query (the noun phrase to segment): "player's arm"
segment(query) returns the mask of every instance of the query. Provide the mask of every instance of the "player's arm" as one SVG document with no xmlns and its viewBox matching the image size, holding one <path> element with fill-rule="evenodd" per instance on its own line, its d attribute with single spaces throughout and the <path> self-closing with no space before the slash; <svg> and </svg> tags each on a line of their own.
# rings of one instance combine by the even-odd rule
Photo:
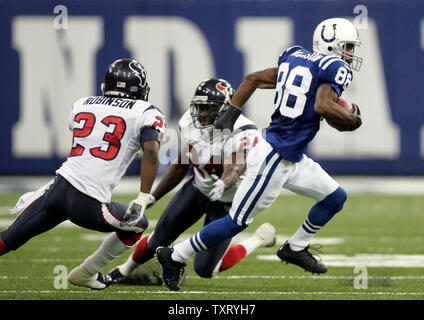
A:
<svg viewBox="0 0 424 320">
<path fill-rule="evenodd" d="M 182 158 L 180 153 L 177 159 L 174 160 L 169 166 L 167 170 L 159 183 L 155 189 L 152 194 L 156 201 L 158 200 L 170 191 L 180 183 L 184 178 L 190 169 L 190 165 L 187 163 L 183 163 Z"/>
<path fill-rule="evenodd" d="M 159 143 L 165 129 L 156 129 L 154 124 L 151 126 L 147 126 L 143 127 L 140 136 L 140 144 L 143 150 L 143 154 L 141 162 L 140 177 L 140 191 L 137 197 L 129 203 L 126 213 L 120 226 L 131 225 L 135 225 L 144 216 L 144 212 L 150 202 L 152 202 L 150 192 L 154 181 L 156 177 L 157 170 L 159 165 Z M 163 126 L 165 120 L 161 118 Z"/>
<path fill-rule="evenodd" d="M 317 91 L 315 104 L 314 107 L 314 111 L 318 114 L 336 125 L 341 128 L 339 131 L 351 131 L 357 129 L 361 124 L 361 119 L 356 115 L 348 112 L 339 106 L 337 103 L 339 96 L 333 89 L 330 85 L 324 84 L 319 87 Z"/>
<path fill-rule="evenodd" d="M 158 155 L 159 149 L 159 141 L 155 140 L 144 141 L 143 150 L 143 155 L 141 165 L 140 179 L 141 178 L 140 192 L 144 193 L 149 194 L 152 186 L 155 179 L 159 163 Z"/>
<path fill-rule="evenodd" d="M 232 99 L 231 104 L 237 108 L 241 109 L 256 89 L 275 89 L 277 81 L 278 68 L 269 68 L 264 70 L 258 71 L 247 75 L 234 94 Z"/>
<path fill-rule="evenodd" d="M 224 190 L 231 188 L 236 182 L 240 176 L 246 169 L 246 151 L 241 153 L 234 153 L 225 161 L 223 173 L 221 177 L 225 185 Z"/>
<path fill-rule="evenodd" d="M 236 152 L 232 153 L 230 157 L 225 161 L 224 165 L 224 169 L 223 173 L 220 178 L 215 181 L 212 189 L 208 194 L 210 201 L 216 201 L 220 199 L 224 191 L 230 189 L 236 182 L 240 176 L 246 169 L 246 161 L 247 151 L 242 152 Z"/>
<path fill-rule="evenodd" d="M 235 122 L 241 113 L 241 109 L 256 89 L 271 89 L 275 88 L 277 82 L 278 68 L 269 68 L 264 70 L 258 71 L 247 75 L 242 82 L 234 94 L 230 106 L 223 116 L 218 119 L 214 124 L 215 128 L 220 129 L 228 129 L 232 130 Z"/>
</svg>

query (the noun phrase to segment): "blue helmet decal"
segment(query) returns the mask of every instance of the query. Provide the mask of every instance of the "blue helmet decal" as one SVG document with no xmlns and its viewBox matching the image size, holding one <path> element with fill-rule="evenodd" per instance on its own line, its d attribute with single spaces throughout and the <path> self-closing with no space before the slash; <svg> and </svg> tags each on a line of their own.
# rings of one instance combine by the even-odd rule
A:
<svg viewBox="0 0 424 320">
<path fill-rule="evenodd" d="M 321 33 L 321 37 L 323 41 L 328 43 L 333 42 L 336 38 L 336 24 L 333 24 L 333 37 L 330 39 L 326 39 L 324 36 L 324 31 L 326 26 L 324 24 L 322 27 Z"/>
</svg>

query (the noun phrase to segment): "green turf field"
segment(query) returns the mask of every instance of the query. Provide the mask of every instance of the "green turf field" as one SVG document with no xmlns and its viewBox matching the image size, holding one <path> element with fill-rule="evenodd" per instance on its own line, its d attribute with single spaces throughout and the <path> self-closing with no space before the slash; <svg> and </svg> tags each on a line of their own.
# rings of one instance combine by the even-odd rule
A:
<svg viewBox="0 0 424 320">
<path fill-rule="evenodd" d="M 191 259 L 188 263 L 186 283 L 178 293 L 169 291 L 166 287 L 159 285 L 142 286 L 138 285 L 114 285 L 102 291 L 96 291 L 71 285 L 63 280 L 63 275 L 79 264 L 99 246 L 105 234 L 86 230 L 67 223 L 31 240 L 17 251 L 0 257 L 0 300 L 19 299 L 99 300 L 106 299 L 130 300 L 134 299 L 165 300 L 172 299 L 185 300 L 283 300 L 294 299 L 298 300 L 333 299 L 341 300 L 384 299 L 424 299 L 424 219 L 422 211 L 424 207 L 424 196 L 401 196 L 351 195 L 344 208 L 315 238 L 315 243 L 322 243 L 322 260 L 328 264 L 328 272 L 320 276 L 313 276 L 298 267 L 284 264 L 277 260 L 275 254 L 278 248 L 301 224 L 313 203 L 310 199 L 294 195 L 280 197 L 271 208 L 260 214 L 244 233 L 252 233 L 263 222 L 271 222 L 277 229 L 278 242 L 273 248 L 260 248 L 233 268 L 221 273 L 215 279 L 201 279 L 193 272 Z M 15 218 L 7 212 L 21 195 L 16 193 L 0 193 L 0 231 Z M 166 197 L 146 212 L 152 227 L 171 197 Z M 139 270 L 153 277 L 159 270 L 156 260 L 152 260 Z M 129 251 L 106 268 L 106 272 L 127 259 Z M 188 230 L 186 234 L 192 234 L 200 229 L 202 221 Z M 114 196 L 115 201 L 128 202 L 132 197 Z M 243 239 L 241 234 L 235 241 Z M 150 226 L 147 233 L 153 230 Z"/>
</svg>

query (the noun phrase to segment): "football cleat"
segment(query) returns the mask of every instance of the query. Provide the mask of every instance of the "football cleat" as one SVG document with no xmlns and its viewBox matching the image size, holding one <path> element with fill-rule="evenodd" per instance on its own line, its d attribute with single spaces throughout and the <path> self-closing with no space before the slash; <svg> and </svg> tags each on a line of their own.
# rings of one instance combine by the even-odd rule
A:
<svg viewBox="0 0 424 320">
<path fill-rule="evenodd" d="M 112 284 L 112 280 L 108 275 L 104 275 L 99 272 L 93 275 L 89 273 L 86 269 L 83 264 L 81 264 L 75 268 L 70 272 L 68 276 L 68 280 L 72 285 L 79 286 L 87 287 L 94 290 L 101 290 L 106 288 Z"/>
<path fill-rule="evenodd" d="M 261 241 L 261 247 L 271 247 L 275 245 L 276 241 L 276 237 L 275 235 L 276 231 L 274 227 L 274 226 L 269 223 L 264 223 L 254 232 L 253 236 Z"/>
<path fill-rule="evenodd" d="M 125 278 L 125 275 L 122 274 L 119 268 L 120 267 L 116 267 L 107 274 L 111 279 L 113 283 L 117 283 L 121 282 L 121 280 Z"/>
<path fill-rule="evenodd" d="M 277 252 L 277 256 L 283 261 L 287 263 L 291 263 L 305 269 L 305 271 L 318 274 L 327 272 L 327 267 L 322 263 L 316 260 L 314 256 L 308 251 L 309 245 L 302 250 L 296 251 L 291 250 L 289 243 L 286 241 L 280 248 Z"/>
<path fill-rule="evenodd" d="M 173 251 L 173 248 L 163 247 L 159 247 L 156 251 L 157 259 L 161 267 L 162 271 L 162 279 L 165 284 L 170 290 L 175 291 L 180 291 L 180 286 L 184 280 L 186 263 L 172 260 L 171 255 Z"/>
</svg>

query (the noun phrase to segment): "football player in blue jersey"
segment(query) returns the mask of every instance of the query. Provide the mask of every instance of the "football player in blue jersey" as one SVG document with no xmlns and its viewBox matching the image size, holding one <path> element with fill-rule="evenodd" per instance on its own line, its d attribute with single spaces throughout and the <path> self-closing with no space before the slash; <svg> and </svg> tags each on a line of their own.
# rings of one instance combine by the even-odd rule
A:
<svg viewBox="0 0 424 320">
<path fill-rule="evenodd" d="M 354 131 L 362 124 L 358 106 L 354 104 L 352 112 L 348 112 L 337 103 L 343 91 L 347 89 L 352 80 L 352 69 L 358 71 L 363 60 L 355 54 L 355 50 L 360 44 L 359 33 L 353 24 L 346 19 L 334 18 L 321 22 L 316 28 L 313 35 L 313 53 L 299 46 L 290 47 L 279 56 L 278 66 L 247 75 L 232 98 L 232 104 L 226 113 L 215 122 L 215 127 L 221 129 L 232 129 L 235 121 L 241 113 L 241 108 L 257 88 L 275 88 L 274 111 L 270 125 L 266 130 L 266 139 L 260 142 L 252 149 L 247 158 L 246 177 L 238 188 L 233 200 L 231 208 L 226 216 L 203 227 L 201 231 L 189 239 L 172 247 L 161 247 L 157 249 L 157 258 L 162 268 L 162 276 L 165 284 L 172 290 L 178 289 L 178 281 L 187 259 L 197 252 L 205 250 L 228 238 L 237 234 L 246 228 L 257 214 L 271 205 L 279 195 L 282 187 L 301 195 L 311 197 L 317 201 L 300 227 L 278 250 L 277 256 L 283 261 L 297 265 L 312 273 L 325 273 L 328 269 L 323 263 L 316 260 L 308 250 L 311 239 L 334 215 L 342 209 L 347 198 L 346 191 L 322 169 L 320 165 L 305 155 L 305 150 L 319 129 L 322 118 L 340 131 Z"/>
</svg>

